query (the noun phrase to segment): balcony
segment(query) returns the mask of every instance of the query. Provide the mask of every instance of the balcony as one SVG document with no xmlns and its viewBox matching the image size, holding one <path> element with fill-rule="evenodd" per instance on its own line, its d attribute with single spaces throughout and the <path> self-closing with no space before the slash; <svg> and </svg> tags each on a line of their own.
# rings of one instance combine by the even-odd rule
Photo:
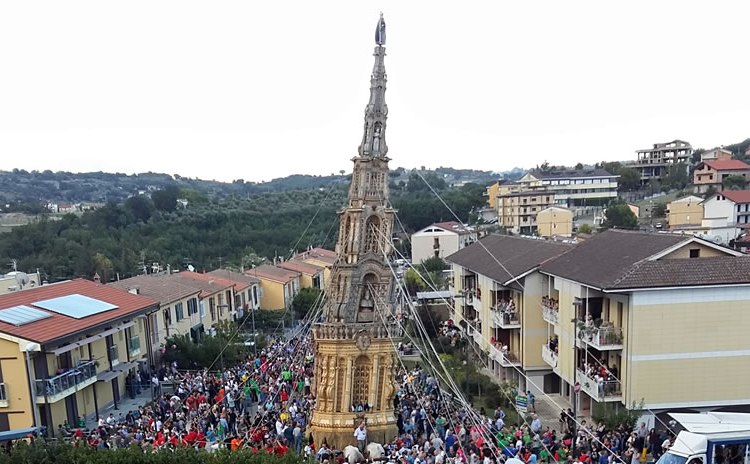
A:
<svg viewBox="0 0 750 464">
<path fill-rule="evenodd" d="M 39 404 L 56 402 L 97 381 L 95 360 L 84 362 L 78 366 L 54 377 L 47 379 L 39 379 L 35 380 L 36 395 L 36 402 Z"/>
<path fill-rule="evenodd" d="M 542 357 L 545 362 L 551 367 L 552 367 L 553 371 L 559 375 L 559 363 L 558 354 L 548 347 L 547 343 L 542 346 Z"/>
<path fill-rule="evenodd" d="M 543 319 L 547 322 L 553 325 L 559 325 L 559 310 L 557 301 L 546 297 L 542 298 L 542 305 Z"/>
<path fill-rule="evenodd" d="M 139 336 L 135 335 L 137 336 L 131 336 L 129 340 L 129 354 L 131 357 L 135 357 L 141 354 L 141 347 L 140 340 Z"/>
<path fill-rule="evenodd" d="M 517 329 L 521 328 L 521 323 L 518 311 L 508 304 L 500 303 L 493 308 L 492 315 L 493 326 L 505 329 Z"/>
<path fill-rule="evenodd" d="M 518 354 L 510 351 L 506 351 L 500 348 L 496 345 L 490 345 L 489 357 L 497 362 L 502 366 L 507 367 L 520 366 L 521 364 Z"/>
<path fill-rule="evenodd" d="M 475 289 L 469 289 L 465 291 L 465 299 L 466 305 L 475 309 L 479 309 L 481 307 L 481 303 L 480 299 L 476 297 L 476 293 Z"/>
<path fill-rule="evenodd" d="M 119 364 L 119 352 L 117 344 L 114 344 L 108 348 L 108 358 L 110 362 L 113 367 L 118 364 Z"/>
<path fill-rule="evenodd" d="M 612 350 L 623 350 L 623 336 L 621 328 L 612 326 L 604 326 L 606 327 L 579 328 L 579 338 L 591 347 L 601 351 Z"/>
<path fill-rule="evenodd" d="M 581 386 L 582 391 L 598 402 L 618 402 L 622 401 L 622 395 L 619 381 L 615 380 L 607 381 L 602 381 L 597 384 L 596 379 L 589 377 L 580 369 L 576 369 L 576 380 Z"/>
<path fill-rule="evenodd" d="M 483 346 L 483 342 L 481 322 L 477 321 L 467 321 L 467 331 L 468 335 L 472 338 L 475 343 L 480 346 Z"/>
<path fill-rule="evenodd" d="M 8 407 L 8 399 L 7 388 L 6 384 L 3 382 L 1 383 L 0 384 L 0 407 Z"/>
</svg>

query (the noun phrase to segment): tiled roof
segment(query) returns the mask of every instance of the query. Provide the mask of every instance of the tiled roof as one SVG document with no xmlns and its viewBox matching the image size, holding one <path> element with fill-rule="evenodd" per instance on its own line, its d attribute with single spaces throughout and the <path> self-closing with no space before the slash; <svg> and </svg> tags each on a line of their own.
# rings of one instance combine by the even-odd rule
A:
<svg viewBox="0 0 750 464">
<path fill-rule="evenodd" d="M 78 294 L 108 303 L 118 308 L 78 319 L 47 310 L 51 317 L 18 326 L 0 321 L 0 332 L 44 344 L 80 333 L 84 333 L 90 329 L 123 319 L 158 309 L 158 302 L 154 299 L 139 295 L 135 295 L 111 285 L 106 285 L 82 279 L 67 281 L 6 294 L 0 296 L 0 309 L 5 309 L 20 305 L 25 305 L 34 307 L 33 303 L 48 299 Z"/>
<path fill-rule="evenodd" d="M 459 222 L 453 221 L 449 221 L 445 222 L 435 223 L 429 227 L 438 227 L 444 229 L 448 231 L 454 232 L 460 235 L 465 235 L 473 233 L 474 229 L 470 227 Z"/>
<path fill-rule="evenodd" d="M 175 275 L 160 274 L 158 275 L 141 275 L 107 284 L 107 285 L 127 291 L 133 289 L 137 289 L 139 294 L 153 299 L 158 301 L 162 304 L 170 304 L 199 293 L 201 290 L 193 286 L 185 285 L 175 278 Z"/>
<path fill-rule="evenodd" d="M 446 260 L 502 283 L 507 282 L 537 267 L 548 260 L 564 253 L 571 249 L 574 245 L 554 241 L 540 240 L 504 235 L 490 235 L 472 244 L 447 257 Z"/>
<path fill-rule="evenodd" d="M 324 262 L 331 266 L 336 262 L 337 257 L 335 251 L 324 249 L 326 248 L 320 248 L 318 247 L 298 253 L 292 258 L 293 260 L 304 261 L 309 259 L 313 259 Z"/>
<path fill-rule="evenodd" d="M 309 275 L 314 275 L 322 272 L 324 268 L 313 264 L 295 260 L 291 260 L 277 263 L 277 267 Z"/>
<path fill-rule="evenodd" d="M 733 160 L 706 160 L 701 163 L 710 167 L 715 170 L 719 171 L 740 170 L 750 170 L 750 165 L 747 164 L 739 160 L 731 159 Z"/>
<path fill-rule="evenodd" d="M 750 203 L 750 190 L 724 190 L 719 194 L 736 203 Z"/>
<path fill-rule="evenodd" d="M 198 281 L 213 283 L 220 286 L 229 287 L 234 287 L 238 292 L 249 287 L 249 284 L 243 281 L 237 281 L 233 279 L 226 278 L 210 273 L 200 273 L 187 271 L 183 271 L 180 275 Z"/>
<path fill-rule="evenodd" d="M 649 260 L 637 264 L 624 276 L 610 288 L 617 289 L 665 287 L 731 284 L 750 284 L 750 256 L 723 256 L 702 258 Z"/>
<path fill-rule="evenodd" d="M 282 283 L 288 282 L 300 276 L 300 273 L 298 272 L 269 265 L 261 265 L 246 271 L 246 274 L 257 278 L 270 280 Z"/>
<path fill-rule="evenodd" d="M 610 288 L 627 274 L 635 264 L 643 260 L 682 242 L 686 242 L 694 237 L 675 234 L 663 234 L 632 231 L 608 230 L 601 233 L 595 234 L 568 252 L 555 259 L 548 262 L 541 266 L 541 271 L 598 288 Z"/>
<path fill-rule="evenodd" d="M 197 274 L 184 271 L 173 275 L 175 279 L 182 283 L 183 285 L 195 288 L 200 290 L 199 297 L 202 298 L 226 289 L 231 288 L 233 284 L 229 283 L 221 282 L 222 279 L 205 280 L 197 278 L 188 274 Z"/>
<path fill-rule="evenodd" d="M 211 275 L 222 278 L 239 283 L 243 283 L 247 286 L 255 285 L 259 283 L 259 279 L 242 273 L 233 271 L 226 269 L 217 269 L 207 273 Z"/>
</svg>

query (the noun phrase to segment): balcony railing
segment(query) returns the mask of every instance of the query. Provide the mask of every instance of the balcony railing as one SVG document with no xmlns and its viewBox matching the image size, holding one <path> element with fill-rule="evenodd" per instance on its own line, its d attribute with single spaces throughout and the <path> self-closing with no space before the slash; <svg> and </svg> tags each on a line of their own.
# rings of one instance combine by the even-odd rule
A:
<svg viewBox="0 0 750 464">
<path fill-rule="evenodd" d="M 580 383 L 582 390 L 587 394 L 599 402 L 606 401 L 620 401 L 622 396 L 621 392 L 620 383 L 618 380 L 602 380 L 598 382 L 596 379 L 586 375 L 584 371 L 580 369 L 576 369 L 576 381 Z"/>
<path fill-rule="evenodd" d="M 556 301 L 552 300 L 548 298 L 543 298 L 542 302 L 542 306 L 543 318 L 548 323 L 555 325 L 559 324 L 559 309 Z"/>
<path fill-rule="evenodd" d="M 520 358 L 517 353 L 510 351 L 511 350 L 506 351 L 494 344 L 495 345 L 490 345 L 490 358 L 501 364 L 501 366 L 506 367 L 512 367 L 520 364 Z"/>
<path fill-rule="evenodd" d="M 515 306 L 508 304 L 499 303 L 494 307 L 492 312 L 493 322 L 496 327 L 508 329 L 515 329 L 521 327 L 520 314 L 515 310 Z"/>
<path fill-rule="evenodd" d="M 54 377 L 47 379 L 39 379 L 35 380 L 37 400 L 46 400 L 52 402 L 56 401 L 67 396 L 85 384 L 89 384 L 91 380 L 96 380 L 96 368 L 95 361 L 91 360 L 83 363 L 76 367 Z"/>
<path fill-rule="evenodd" d="M 140 354 L 141 352 L 140 336 L 136 335 L 135 336 L 131 336 L 129 340 L 129 352 L 130 356 L 136 356 Z"/>
<path fill-rule="evenodd" d="M 119 364 L 119 352 L 117 344 L 114 344 L 108 348 L 108 358 L 113 366 Z"/>
<path fill-rule="evenodd" d="M 600 350 L 617 350 L 623 348 L 623 336 L 621 327 L 607 326 L 598 328 L 594 327 L 589 328 L 585 327 L 579 329 L 579 337 L 590 346 Z"/>
<path fill-rule="evenodd" d="M 549 348 L 547 344 L 542 345 L 542 357 L 545 362 L 557 372 L 559 363 L 558 365 L 559 360 L 558 355 L 556 352 Z"/>
</svg>

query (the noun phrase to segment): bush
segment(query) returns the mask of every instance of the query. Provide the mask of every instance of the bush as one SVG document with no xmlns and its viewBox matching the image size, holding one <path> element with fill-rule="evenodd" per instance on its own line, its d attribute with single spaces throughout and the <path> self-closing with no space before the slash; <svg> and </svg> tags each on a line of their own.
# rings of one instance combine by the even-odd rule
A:
<svg viewBox="0 0 750 464">
<path fill-rule="evenodd" d="M 180 369 L 218 368 L 222 365 L 235 365 L 241 363 L 245 358 L 248 352 L 247 347 L 243 346 L 244 339 L 235 333 L 237 328 L 232 323 L 224 322 L 217 325 L 217 333 L 215 337 L 205 336 L 200 339 L 198 343 L 194 343 L 189 335 L 176 335 L 166 340 L 163 360 L 169 363 L 176 361 Z"/>
<path fill-rule="evenodd" d="M 599 423 L 603 423 L 607 429 L 611 430 L 622 426 L 627 430 L 632 430 L 635 426 L 638 419 L 642 414 L 644 407 L 644 401 L 642 400 L 639 406 L 634 402 L 629 409 L 615 403 L 603 403 L 595 404 L 592 410 L 592 419 Z"/>
</svg>

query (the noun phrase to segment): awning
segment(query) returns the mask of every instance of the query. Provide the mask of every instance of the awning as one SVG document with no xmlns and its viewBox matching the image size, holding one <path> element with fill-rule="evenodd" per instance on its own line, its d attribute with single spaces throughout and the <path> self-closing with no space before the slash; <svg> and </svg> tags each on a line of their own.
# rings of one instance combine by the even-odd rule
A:
<svg viewBox="0 0 750 464">
<path fill-rule="evenodd" d="M 416 292 L 416 296 L 418 300 L 429 299 L 449 299 L 453 297 L 453 293 L 448 290 L 443 291 L 438 291 Z"/>
<path fill-rule="evenodd" d="M 120 372 L 122 371 L 108 370 L 110 371 L 105 371 L 97 374 L 97 381 L 104 382 L 110 381 L 111 380 L 115 378 L 122 373 Z"/>
<path fill-rule="evenodd" d="M 0 441 L 5 441 L 17 439 L 26 437 L 31 434 L 35 434 L 39 431 L 39 427 L 32 427 L 28 428 L 17 429 L 6 431 L 0 432 Z"/>
<path fill-rule="evenodd" d="M 56 349 L 51 353 L 56 356 L 71 351 L 80 347 L 96 341 L 130 327 L 135 325 L 135 321 L 131 321 L 114 328 L 106 330 L 98 334 L 69 344 Z"/>
<path fill-rule="evenodd" d="M 122 362 L 113 367 L 113 370 L 120 372 L 124 372 L 137 367 L 139 363 L 135 362 Z"/>
</svg>

